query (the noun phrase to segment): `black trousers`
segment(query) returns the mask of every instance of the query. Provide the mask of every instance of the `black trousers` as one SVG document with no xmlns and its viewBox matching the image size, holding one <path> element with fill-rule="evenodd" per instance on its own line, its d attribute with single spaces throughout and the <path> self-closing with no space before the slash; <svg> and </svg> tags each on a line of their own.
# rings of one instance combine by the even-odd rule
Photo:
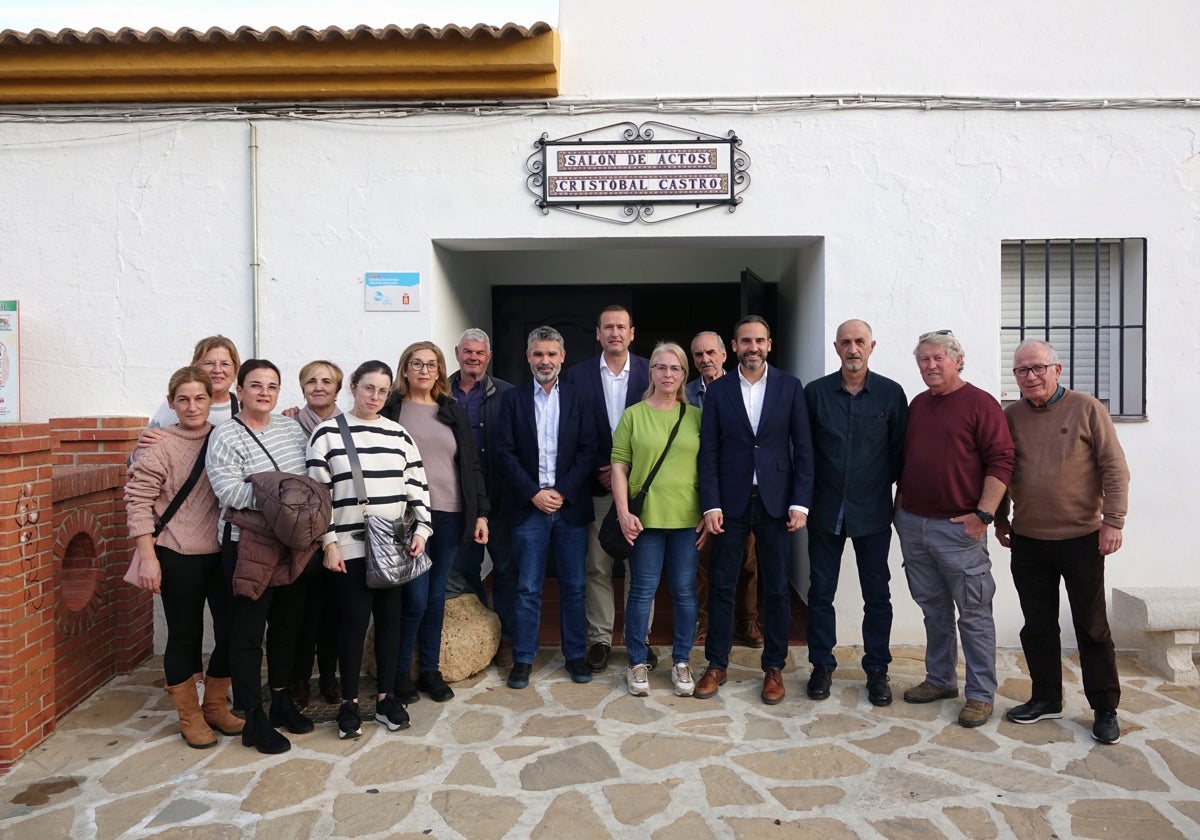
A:
<svg viewBox="0 0 1200 840">
<path fill-rule="evenodd" d="M 296 670 L 293 682 L 307 681 L 313 676 L 314 662 L 321 677 L 332 677 L 336 673 L 339 650 L 340 620 L 340 590 L 339 575 L 321 567 L 302 575 L 294 584 L 303 589 L 305 594 L 304 621 L 300 630 L 296 659 Z"/>
<path fill-rule="evenodd" d="M 389 693 L 393 690 L 401 636 L 402 586 L 383 589 L 369 589 L 365 581 L 365 562 L 363 558 L 345 558 L 346 574 L 337 574 L 340 594 L 341 628 L 339 643 L 339 665 L 342 693 L 346 700 L 357 698 L 358 694 L 365 636 L 370 617 L 374 616 L 375 632 L 374 646 L 378 680 L 378 692 Z"/>
<path fill-rule="evenodd" d="M 1104 576 L 1104 556 L 1099 553 L 1099 531 L 1078 538 L 1048 541 L 1012 534 L 1012 574 L 1025 621 L 1020 636 L 1032 683 L 1032 698 L 1061 703 L 1063 694 L 1060 629 L 1058 620 L 1060 579 L 1065 585 L 1078 645 L 1085 693 L 1091 708 L 1117 708 L 1120 700 L 1120 686 L 1106 608 Z"/>
<path fill-rule="evenodd" d="M 214 648 L 209 660 L 208 676 L 219 678 L 230 677 L 229 644 L 229 613 L 230 591 L 223 572 L 221 554 L 185 555 L 157 546 L 156 552 L 162 571 L 161 596 L 167 628 L 167 640 L 164 655 L 164 668 L 167 685 L 178 685 L 202 670 L 203 612 L 207 601 L 214 628 Z"/>
<path fill-rule="evenodd" d="M 246 711 L 262 704 L 261 677 L 264 635 L 266 640 L 268 683 L 272 689 L 289 687 L 295 675 L 295 658 L 300 630 L 304 620 L 305 590 L 294 583 L 289 585 L 268 587 L 257 600 L 234 594 L 231 599 L 230 620 L 230 662 L 234 709 Z M 237 555 L 237 543 L 229 539 L 223 543 L 222 558 L 226 573 L 231 581 Z"/>
</svg>

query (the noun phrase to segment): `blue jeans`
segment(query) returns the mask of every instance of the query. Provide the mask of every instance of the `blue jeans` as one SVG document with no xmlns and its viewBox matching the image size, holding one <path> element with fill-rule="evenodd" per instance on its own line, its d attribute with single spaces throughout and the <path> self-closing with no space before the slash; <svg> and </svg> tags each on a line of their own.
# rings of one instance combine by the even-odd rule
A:
<svg viewBox="0 0 1200 840">
<path fill-rule="evenodd" d="M 967 536 L 963 524 L 941 519 L 920 517 L 900 509 L 894 521 L 901 542 L 905 571 L 911 594 L 923 612 L 927 638 L 926 657 L 927 681 L 940 688 L 957 688 L 957 647 L 960 639 L 966 666 L 965 696 L 970 699 L 992 704 L 997 686 L 995 628 L 992 610 L 992 600 L 996 587 L 990 571 L 991 565 L 985 537 L 975 540 Z M 958 639 L 955 633 L 956 608 Z"/>
<path fill-rule="evenodd" d="M 696 586 L 699 553 L 695 546 L 696 534 L 693 528 L 671 529 L 648 528 L 638 536 L 628 563 L 631 584 L 626 604 L 624 635 L 631 665 L 646 663 L 645 636 L 652 604 L 665 564 L 668 572 L 668 583 L 673 603 L 673 638 L 672 663 L 688 662 L 693 644 L 697 611 Z"/>
<path fill-rule="evenodd" d="M 516 631 L 514 642 L 514 662 L 532 664 L 539 649 L 539 632 L 543 583 L 549 552 L 553 547 L 560 587 L 560 625 L 562 652 L 566 660 L 584 658 L 586 645 L 586 632 L 584 568 L 588 536 L 587 525 L 573 525 L 566 522 L 559 511 L 550 515 L 535 509 L 523 522 L 512 526 L 512 548 L 517 570 Z"/>
<path fill-rule="evenodd" d="M 445 590 L 462 535 L 463 517 L 462 512 L 449 512 L 433 510 L 431 514 L 433 533 L 425 548 L 432 563 L 430 570 L 425 574 L 402 586 L 402 610 L 400 648 L 397 663 L 397 674 L 405 675 L 410 673 L 414 646 L 419 642 L 418 659 L 419 671 L 439 671 L 440 651 L 445 605 Z"/>
<path fill-rule="evenodd" d="M 488 603 L 487 593 L 481 579 L 481 575 L 485 546 L 472 542 L 461 542 L 453 567 L 467 582 L 470 588 L 486 606 L 490 606 L 500 618 L 502 640 L 511 643 L 515 636 L 517 575 L 513 559 L 511 531 L 508 524 L 493 517 L 489 522 L 489 538 L 486 548 L 492 562 L 492 603 Z"/>
<path fill-rule="evenodd" d="M 761 661 L 761 668 L 782 668 L 786 664 L 791 616 L 788 571 L 790 555 L 790 536 L 786 529 L 786 519 L 770 517 L 758 497 L 753 497 L 741 517 L 724 517 L 724 532 L 716 536 L 709 579 L 709 626 L 704 653 L 711 666 L 726 669 L 731 648 L 735 589 L 742 562 L 745 543 L 750 533 L 755 535 L 759 577 L 763 588 L 759 611 L 764 635 L 764 645 Z"/>
<path fill-rule="evenodd" d="M 860 586 L 864 604 L 862 630 L 864 645 L 863 669 L 868 672 L 886 672 L 890 661 L 890 636 L 893 614 L 890 598 L 888 557 L 891 539 L 891 528 L 878 533 L 852 538 Z M 836 641 L 836 618 L 834 603 L 846 537 L 809 527 L 810 578 L 807 635 L 809 659 L 811 665 L 835 669 L 837 665 L 833 652 Z"/>
</svg>

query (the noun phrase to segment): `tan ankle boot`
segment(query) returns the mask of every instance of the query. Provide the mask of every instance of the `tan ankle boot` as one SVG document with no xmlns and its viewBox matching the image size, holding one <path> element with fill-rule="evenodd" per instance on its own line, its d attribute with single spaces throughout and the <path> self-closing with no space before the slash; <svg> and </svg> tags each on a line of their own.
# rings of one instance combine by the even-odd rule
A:
<svg viewBox="0 0 1200 840">
<path fill-rule="evenodd" d="M 178 715 L 181 735 L 191 748 L 203 749 L 215 746 L 217 739 L 205 721 L 201 710 L 196 685 L 198 674 L 175 686 L 166 686 L 165 690 L 173 701 Z"/>
<path fill-rule="evenodd" d="M 227 701 L 231 678 L 214 678 L 207 675 L 204 679 L 205 688 L 202 708 L 204 719 L 210 728 L 226 736 L 240 735 L 245 722 L 231 713 Z"/>
</svg>

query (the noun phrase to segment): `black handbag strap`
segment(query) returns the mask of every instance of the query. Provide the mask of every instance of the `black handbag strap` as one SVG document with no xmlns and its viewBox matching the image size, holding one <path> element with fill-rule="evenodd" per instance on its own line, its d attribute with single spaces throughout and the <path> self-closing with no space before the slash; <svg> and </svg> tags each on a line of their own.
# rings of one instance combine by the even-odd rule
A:
<svg viewBox="0 0 1200 840">
<path fill-rule="evenodd" d="M 344 414 L 340 414 L 335 417 L 350 465 L 356 496 L 359 503 L 364 509 L 370 503 L 366 491 L 364 478 L 358 454 Z"/>
<path fill-rule="evenodd" d="M 187 478 L 161 515 L 153 532 L 153 537 L 157 538 L 184 502 L 196 485 L 205 466 L 207 447 L 212 431 L 211 426 L 205 437 L 196 459 Z"/>
<path fill-rule="evenodd" d="M 643 497 L 647 494 L 652 482 L 660 469 L 678 432 L 686 413 L 687 404 L 681 402 L 680 406 L 679 417 L 670 434 L 664 449 L 648 476 L 637 495 Z"/>
<path fill-rule="evenodd" d="M 250 436 L 258 445 L 268 457 L 277 472 L 281 471 L 277 462 L 258 436 L 249 427 L 241 418 L 236 416 L 232 419 L 243 427 Z"/>
</svg>

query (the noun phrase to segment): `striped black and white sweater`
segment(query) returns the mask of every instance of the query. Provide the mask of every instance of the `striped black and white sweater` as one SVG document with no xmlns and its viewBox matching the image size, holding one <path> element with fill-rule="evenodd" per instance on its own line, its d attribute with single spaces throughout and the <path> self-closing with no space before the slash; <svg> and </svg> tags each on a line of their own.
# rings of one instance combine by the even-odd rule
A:
<svg viewBox="0 0 1200 840">
<path fill-rule="evenodd" d="M 346 418 L 360 461 L 369 503 L 366 512 L 392 519 L 400 519 L 410 505 L 417 522 L 417 533 L 428 539 L 432 534 L 429 493 L 426 477 L 417 445 L 402 425 L 383 417 L 368 421 L 346 412 Z M 336 418 L 322 423 L 315 428 L 308 445 L 307 462 L 309 476 L 328 485 L 331 489 L 333 508 L 331 527 L 322 543 L 337 542 L 344 560 L 364 556 L 363 527 L 363 512 L 358 502 L 349 461 Z"/>
</svg>

